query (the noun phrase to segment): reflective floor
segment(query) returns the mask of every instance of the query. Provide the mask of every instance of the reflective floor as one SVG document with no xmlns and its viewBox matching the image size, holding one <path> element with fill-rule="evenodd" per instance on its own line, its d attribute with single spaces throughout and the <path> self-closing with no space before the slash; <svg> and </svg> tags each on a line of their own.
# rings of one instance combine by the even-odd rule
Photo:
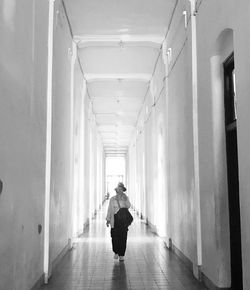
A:
<svg viewBox="0 0 250 290">
<path fill-rule="evenodd" d="M 91 223 L 89 229 L 80 237 L 72 250 L 66 254 L 59 265 L 54 271 L 48 285 L 40 288 L 40 290 L 51 289 L 57 290 L 89 289 L 93 290 L 106 289 L 118 290 L 129 289 L 141 290 L 142 289 L 152 290 L 156 289 L 177 290 L 201 290 L 206 288 L 193 278 L 192 274 L 178 258 L 177 256 L 167 250 L 161 240 L 150 232 L 145 224 L 133 214 L 135 218 L 133 223 L 129 230 L 127 249 L 124 263 L 113 259 L 109 229 L 105 225 L 106 204 Z"/>
</svg>

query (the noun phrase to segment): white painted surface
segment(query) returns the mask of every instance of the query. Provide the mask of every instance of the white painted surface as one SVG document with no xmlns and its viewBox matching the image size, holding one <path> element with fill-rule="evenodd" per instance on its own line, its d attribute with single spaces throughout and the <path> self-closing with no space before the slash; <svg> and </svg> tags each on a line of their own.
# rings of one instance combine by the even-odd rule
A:
<svg viewBox="0 0 250 290">
<path fill-rule="evenodd" d="M 196 27 L 197 25 L 195 12 L 196 14 L 195 0 L 190 0 L 191 24 L 191 33 L 192 43 L 191 45 L 192 53 L 191 57 L 192 61 L 192 93 L 193 113 L 192 111 L 193 119 L 193 135 L 194 157 L 194 197 L 195 217 L 195 221 L 196 229 L 194 229 L 194 233 L 196 242 L 196 262 L 193 267 L 195 276 L 199 279 L 198 267 L 202 266 L 202 249 L 201 226 L 201 215 L 200 192 L 200 187 L 199 164 L 199 147 L 198 124 L 198 89 L 197 84 L 198 80 L 197 71 L 197 31 Z M 185 18 L 185 28 L 187 28 L 187 11 L 184 11 L 183 14 Z"/>
<path fill-rule="evenodd" d="M 47 72 L 47 97 L 46 101 L 47 105 L 46 112 L 47 110 L 46 123 L 46 157 L 45 190 L 45 203 L 44 226 L 44 281 L 47 285 L 50 274 L 51 267 L 49 259 L 50 230 L 50 201 L 51 195 L 50 197 L 51 189 L 51 150 L 52 128 L 52 94 L 53 72 L 53 49 L 54 33 L 53 35 L 54 29 L 54 0 L 50 0 L 49 3 L 48 28 L 48 49 Z"/>
<path fill-rule="evenodd" d="M 44 231 L 45 181 L 46 116 L 47 68 L 48 12 L 49 1 L 12 1 L 0 1 L 0 32 L 1 36 L 0 55 L 0 167 L 0 178 L 3 182 L 3 191 L 0 198 L 0 288 L 6 290 L 18 289 L 23 290 L 30 289 L 43 273 Z M 42 232 L 38 233 L 38 224 L 42 225 Z"/>
<path fill-rule="evenodd" d="M 164 35 L 170 18 L 175 1 L 173 0 L 157 0 L 153 2 L 149 0 L 140 0 L 136 1 L 130 0 L 126 1 L 118 0 L 105 0 L 101 2 L 97 0 L 87 1 L 89 0 L 77 0 L 73 2 L 70 0 L 66 0 L 65 3 L 69 13 L 69 17 L 71 21 L 74 34 L 79 35 L 118 35 L 122 34 L 124 35 L 139 34 Z"/>
<path fill-rule="evenodd" d="M 249 97 L 250 87 L 249 77 L 250 73 L 250 61 L 249 57 L 250 45 L 250 40 L 247 36 L 250 32 L 249 18 L 250 14 L 250 3 L 247 1 L 243 1 L 238 4 L 236 11 L 238 21 L 235 30 L 234 42 L 237 48 L 235 52 L 236 68 L 237 79 L 236 80 L 237 99 L 238 121 L 238 145 L 239 167 L 240 200 L 241 216 L 242 249 L 243 273 L 243 277 L 244 289 L 250 289 L 250 271 L 249 273 L 250 265 L 250 229 L 249 225 L 250 217 L 250 198 L 249 194 L 250 182 L 249 178 L 250 166 L 249 150 L 250 146 L 250 137 L 248 133 L 249 127 L 249 123 L 250 101 Z"/>
<path fill-rule="evenodd" d="M 52 118 L 52 138 L 51 161 L 51 177 L 50 222 L 50 253 L 49 257 L 51 265 L 67 244 L 71 237 L 72 213 L 71 207 L 73 200 L 71 197 L 73 188 L 71 181 L 71 165 L 73 145 L 71 141 L 73 132 L 72 133 L 73 106 L 71 96 L 71 55 L 67 53 L 72 47 L 72 41 L 69 29 L 65 17 L 64 10 L 60 2 L 55 1 L 55 10 L 56 16 L 54 28 L 53 72 L 53 89 Z"/>
<path fill-rule="evenodd" d="M 197 256 L 197 202 L 195 188 L 196 169 L 194 162 L 194 152 L 196 136 L 191 76 L 191 41 L 189 1 L 178 1 L 166 42 L 166 51 L 171 47 L 171 58 L 166 62 L 168 66 L 167 77 L 161 56 L 155 66 L 158 56 L 160 39 L 164 39 L 175 1 L 90 1 L 65 1 L 73 31 L 79 44 L 79 53 L 82 67 L 87 79 L 87 92 L 85 92 L 80 66 L 76 64 L 74 72 L 74 110 L 70 110 L 70 97 L 72 80 L 70 50 L 72 41 L 65 15 L 60 2 L 56 1 L 57 16 L 55 30 L 52 139 L 50 242 L 50 263 L 55 259 L 71 238 L 79 233 L 87 219 L 92 217 L 103 196 L 101 191 L 103 154 L 129 153 L 129 177 L 128 192 L 133 203 L 159 233 L 163 233 L 165 239 L 171 238 L 176 246 L 196 265 L 200 260 Z M 48 1 L 18 3 L 12 0 L 1 2 L 0 32 L 2 36 L 0 55 L 0 85 L 1 89 L 0 124 L 0 177 L 3 181 L 4 190 L 0 197 L 0 260 L 4 267 L 0 267 L 0 279 L 4 289 L 29 289 L 43 273 L 44 232 L 38 235 L 37 224 L 44 226 L 46 143 L 46 123 L 47 105 L 45 101 L 47 85 L 47 56 L 48 23 L 44 24 L 44 19 L 48 19 Z M 217 39 L 225 29 L 233 29 L 236 72 L 238 119 L 238 135 L 244 289 L 250 289 L 249 260 L 250 245 L 249 214 L 249 182 L 250 162 L 249 158 L 250 138 L 247 134 L 249 126 L 249 85 L 250 65 L 248 56 L 250 49 L 249 35 L 250 3 L 246 0 L 236 3 L 232 0 L 212 1 L 202 1 L 197 15 L 198 91 L 198 113 L 199 163 L 201 210 L 202 271 L 217 287 L 229 287 L 230 281 L 229 236 L 223 117 L 221 62 L 233 48 L 229 37 Z M 166 210 L 164 229 L 156 212 Z M 74 189 L 70 180 L 70 164 L 74 165 Z M 74 132 L 74 156 L 69 141 Z M 186 30 L 183 11 L 187 11 L 187 26 Z M 165 197 L 160 185 L 162 181 L 165 185 Z M 73 217 L 70 203 L 76 211 Z M 164 137 L 159 137 L 161 127 Z M 161 168 L 168 171 L 162 175 Z M 72 201 L 72 189 L 75 195 Z M 117 35 L 118 40 L 111 39 Z M 80 195 L 82 189 L 85 195 Z"/>
<path fill-rule="evenodd" d="M 86 78 L 89 96 L 93 101 L 93 108 L 99 128 L 98 130 L 102 133 L 102 125 L 113 124 L 120 124 L 119 130 L 124 136 L 123 140 L 117 139 L 117 132 L 113 129 L 113 137 L 103 139 L 105 146 L 105 152 L 110 153 L 114 146 L 117 153 L 122 153 L 120 146 L 128 147 L 132 135 L 125 132 L 122 127 L 127 125 L 135 127 L 138 115 L 142 107 L 142 102 L 141 98 L 145 97 L 148 87 L 141 82 L 149 82 L 152 76 L 162 43 L 164 39 L 170 18 L 174 7 L 175 1 L 168 1 L 158 0 L 155 2 L 141 0 L 136 2 L 132 1 L 104 1 L 101 3 L 97 1 L 87 2 L 89 1 L 65 1 L 75 40 L 78 44 L 78 49 L 82 67 Z M 122 115 L 127 116 L 122 119 Z M 108 87 L 108 95 L 106 90 Z"/>
<path fill-rule="evenodd" d="M 248 150 L 249 146 L 249 137 L 246 133 L 249 127 L 249 97 L 247 97 L 249 90 L 249 60 L 248 55 L 250 44 L 248 36 L 249 32 L 249 25 L 250 5 L 248 1 L 242 1 L 238 4 L 234 1 L 203 1 L 197 16 L 198 71 L 199 119 L 199 144 L 200 148 L 201 206 L 203 268 L 205 275 L 219 287 L 230 287 L 230 258 L 228 206 L 225 150 L 224 115 L 223 71 L 222 64 L 226 57 L 234 50 L 236 75 L 237 98 L 239 171 L 240 187 L 241 219 L 243 274 L 244 289 L 249 289 L 250 285 L 249 266 L 250 266 L 249 253 L 250 249 L 248 241 L 250 236 L 249 225 L 249 166 Z M 224 32 L 233 29 L 233 47 L 229 37 L 222 37 L 230 34 Z"/>
</svg>

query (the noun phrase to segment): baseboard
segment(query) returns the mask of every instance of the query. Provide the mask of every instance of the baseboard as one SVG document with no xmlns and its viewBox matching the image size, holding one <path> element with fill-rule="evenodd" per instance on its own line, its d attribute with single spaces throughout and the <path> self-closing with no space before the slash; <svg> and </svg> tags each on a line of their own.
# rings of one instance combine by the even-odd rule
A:
<svg viewBox="0 0 250 290">
<path fill-rule="evenodd" d="M 208 289 L 213 290 L 231 290 L 231 288 L 223 287 L 219 287 L 214 284 L 202 271 L 200 266 L 199 265 L 197 271 L 198 271 L 196 279 L 204 284 Z M 169 248 L 172 252 L 176 254 L 191 272 L 194 273 L 194 271 L 193 267 L 195 266 L 191 260 L 180 250 L 175 246 L 171 239 L 170 238 L 170 242 L 169 242 L 171 246 Z"/>
<path fill-rule="evenodd" d="M 231 286 L 230 288 L 226 287 L 219 287 L 214 284 L 204 273 L 201 273 L 202 279 L 203 282 L 208 289 L 213 290 L 231 290 Z"/>
<path fill-rule="evenodd" d="M 51 274 L 53 274 L 53 270 L 57 267 L 61 260 L 70 249 L 71 247 L 71 241 L 69 238 L 68 243 L 59 254 L 54 260 L 52 263 L 52 269 Z M 39 289 L 43 284 L 44 286 L 44 274 L 41 275 L 41 276 L 33 286 L 30 290 L 35 290 Z"/>
<path fill-rule="evenodd" d="M 87 229 L 88 231 L 89 225 L 89 218 L 87 218 L 87 219 L 83 226 L 83 234 Z"/>
<path fill-rule="evenodd" d="M 171 240 L 171 248 L 170 248 L 172 252 L 174 252 L 181 260 L 190 271 L 193 272 L 193 263 L 182 251 L 178 249 L 178 246 L 177 248 Z"/>
<path fill-rule="evenodd" d="M 192 273 L 193 271 L 193 262 L 180 250 L 175 246 L 172 240 L 173 239 L 169 239 L 168 244 L 166 240 L 167 239 L 163 239 L 163 241 L 166 247 L 167 248 L 178 256 L 181 260 Z M 146 217 L 146 223 L 150 228 L 150 229 L 154 234 L 158 235 L 156 226 L 154 226 Z"/>
<path fill-rule="evenodd" d="M 36 290 L 40 288 L 44 283 L 44 273 L 37 281 L 34 285 L 30 290 Z"/>
<path fill-rule="evenodd" d="M 150 228 L 150 229 L 153 234 L 157 235 L 157 231 L 156 226 L 155 226 L 147 219 L 146 218 L 146 223 Z"/>
<path fill-rule="evenodd" d="M 57 267 L 61 260 L 65 255 L 71 248 L 71 239 L 68 239 L 68 243 L 59 254 L 54 260 L 52 263 L 52 272 L 53 274 L 53 270 Z"/>
</svg>

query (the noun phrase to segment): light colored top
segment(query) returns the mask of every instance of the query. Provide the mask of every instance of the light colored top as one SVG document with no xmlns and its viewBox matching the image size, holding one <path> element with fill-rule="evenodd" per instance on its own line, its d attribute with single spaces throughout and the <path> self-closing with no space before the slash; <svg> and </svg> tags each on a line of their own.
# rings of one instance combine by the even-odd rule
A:
<svg viewBox="0 0 250 290">
<path fill-rule="evenodd" d="M 111 228 L 114 228 L 114 214 L 118 213 L 119 207 L 117 200 L 118 198 L 121 209 L 122 208 L 130 208 L 131 204 L 126 194 L 123 193 L 121 196 L 119 195 L 114 196 L 110 198 L 107 214 L 106 219 L 109 223 L 110 221 Z"/>
</svg>

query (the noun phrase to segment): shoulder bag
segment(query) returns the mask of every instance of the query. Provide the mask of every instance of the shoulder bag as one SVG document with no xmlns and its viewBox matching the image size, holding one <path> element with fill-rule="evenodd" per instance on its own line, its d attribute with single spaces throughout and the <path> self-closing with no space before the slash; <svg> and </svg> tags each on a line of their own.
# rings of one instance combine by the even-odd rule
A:
<svg viewBox="0 0 250 290">
<path fill-rule="evenodd" d="M 129 211 L 128 208 L 123 208 L 121 207 L 119 202 L 116 198 L 119 208 L 118 212 L 114 215 L 115 219 L 115 222 L 114 227 L 117 228 L 126 228 L 131 225 L 131 224 L 133 221 L 133 217 Z"/>
</svg>

